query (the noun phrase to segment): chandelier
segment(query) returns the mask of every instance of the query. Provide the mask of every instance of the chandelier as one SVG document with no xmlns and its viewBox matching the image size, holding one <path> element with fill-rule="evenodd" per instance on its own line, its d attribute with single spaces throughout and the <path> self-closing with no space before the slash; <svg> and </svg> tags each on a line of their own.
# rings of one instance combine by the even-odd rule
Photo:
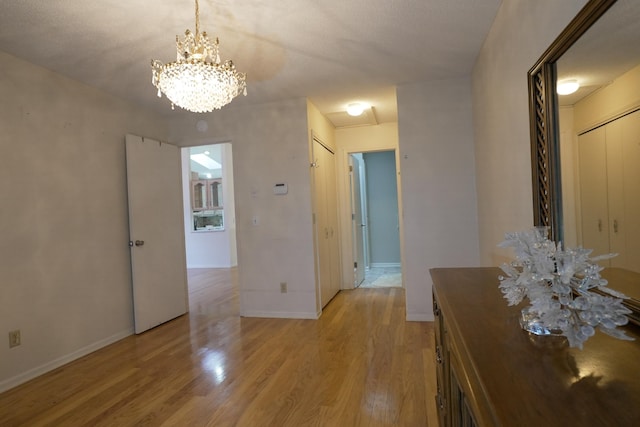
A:
<svg viewBox="0 0 640 427">
<path fill-rule="evenodd" d="M 165 64 L 158 60 L 151 60 L 152 74 L 152 83 L 158 90 L 158 97 L 161 97 L 163 92 L 172 104 L 172 110 L 175 105 L 187 110 L 198 113 L 210 112 L 229 104 L 241 91 L 246 97 L 246 74 L 237 72 L 235 66 L 231 60 L 221 62 L 219 54 L 219 41 L 216 37 L 215 42 L 210 41 L 206 32 L 200 32 L 198 0 L 195 0 L 195 13 L 196 21 L 195 34 L 187 29 L 183 41 L 176 36 L 177 57 L 176 61 Z"/>
</svg>

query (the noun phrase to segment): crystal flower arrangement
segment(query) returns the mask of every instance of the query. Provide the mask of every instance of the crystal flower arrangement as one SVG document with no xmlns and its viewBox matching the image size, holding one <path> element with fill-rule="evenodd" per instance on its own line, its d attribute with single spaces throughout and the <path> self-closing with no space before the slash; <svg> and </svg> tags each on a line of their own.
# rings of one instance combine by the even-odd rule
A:
<svg viewBox="0 0 640 427">
<path fill-rule="evenodd" d="M 510 306 L 517 305 L 527 298 L 531 305 L 522 311 L 521 325 L 526 330 L 538 335 L 562 335 L 567 338 L 570 347 L 584 348 L 582 344 L 598 330 L 613 337 L 624 340 L 634 340 L 617 327 L 625 324 L 629 321 L 625 315 L 632 312 L 621 303 L 628 296 L 607 287 L 607 281 L 600 276 L 601 266 L 597 265 L 597 261 L 614 257 L 616 253 L 589 258 L 591 250 L 581 248 L 571 249 L 563 249 L 561 244 L 548 240 L 548 227 L 536 227 L 526 231 L 506 233 L 504 241 L 498 247 L 514 247 L 516 258 L 511 264 L 504 263 L 501 268 L 505 275 L 499 276 L 500 283 L 499 287 Z M 593 292 L 598 289 L 601 293 Z"/>
</svg>

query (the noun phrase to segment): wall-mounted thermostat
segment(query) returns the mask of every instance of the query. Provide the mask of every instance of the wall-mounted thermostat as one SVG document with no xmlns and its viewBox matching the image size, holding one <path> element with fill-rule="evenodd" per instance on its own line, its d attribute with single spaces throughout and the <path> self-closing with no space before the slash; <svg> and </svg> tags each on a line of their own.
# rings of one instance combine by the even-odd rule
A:
<svg viewBox="0 0 640 427">
<path fill-rule="evenodd" d="M 287 194 L 288 190 L 287 185 L 286 183 L 278 183 L 274 185 L 274 194 L 278 195 L 282 195 Z"/>
</svg>

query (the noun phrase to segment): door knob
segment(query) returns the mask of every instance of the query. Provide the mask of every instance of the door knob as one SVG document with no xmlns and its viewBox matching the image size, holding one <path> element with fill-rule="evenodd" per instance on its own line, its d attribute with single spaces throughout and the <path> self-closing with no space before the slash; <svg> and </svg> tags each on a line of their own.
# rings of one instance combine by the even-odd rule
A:
<svg viewBox="0 0 640 427">
<path fill-rule="evenodd" d="M 142 240 L 136 240 L 135 243 L 136 246 L 142 246 L 144 245 L 144 241 Z"/>
</svg>

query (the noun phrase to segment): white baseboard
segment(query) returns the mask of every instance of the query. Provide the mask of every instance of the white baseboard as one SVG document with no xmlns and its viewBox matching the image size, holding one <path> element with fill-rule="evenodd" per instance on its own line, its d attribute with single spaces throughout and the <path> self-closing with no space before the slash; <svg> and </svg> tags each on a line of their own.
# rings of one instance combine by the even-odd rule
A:
<svg viewBox="0 0 640 427">
<path fill-rule="evenodd" d="M 434 315 L 432 312 L 428 313 L 418 313 L 412 312 L 414 313 L 407 312 L 406 315 L 406 321 L 428 321 L 432 322 L 436 319 L 434 319 Z"/>
<path fill-rule="evenodd" d="M 401 264 L 399 263 L 371 263 L 370 266 L 370 268 L 397 268 L 401 267 Z"/>
<path fill-rule="evenodd" d="M 187 269 L 218 269 L 227 268 L 231 268 L 234 266 L 228 265 L 208 264 L 194 264 L 192 265 L 187 265 Z"/>
<path fill-rule="evenodd" d="M 242 317 L 270 318 L 297 319 L 308 319 L 317 320 L 320 315 L 319 313 L 307 312 L 278 312 L 256 311 L 247 311 L 240 313 Z"/>
<path fill-rule="evenodd" d="M 0 382 L 0 393 L 24 383 L 39 376 L 86 355 L 133 334 L 134 330 L 132 328 L 113 335 L 102 340 L 96 342 L 63 356 L 20 374 Z"/>
</svg>

